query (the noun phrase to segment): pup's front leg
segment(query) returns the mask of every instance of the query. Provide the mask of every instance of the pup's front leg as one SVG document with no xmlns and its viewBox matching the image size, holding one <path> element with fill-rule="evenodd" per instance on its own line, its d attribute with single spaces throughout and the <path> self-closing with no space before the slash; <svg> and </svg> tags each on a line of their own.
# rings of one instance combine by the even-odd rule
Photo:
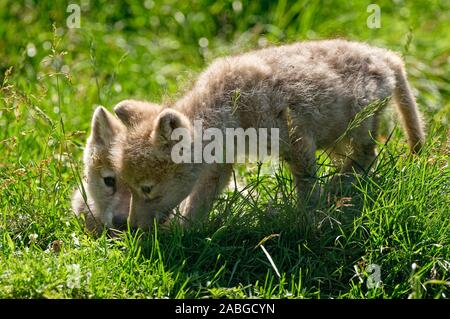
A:
<svg viewBox="0 0 450 319">
<path fill-rule="evenodd" d="M 181 206 L 182 214 L 184 218 L 185 224 L 192 224 L 199 221 L 203 221 L 207 216 L 213 204 L 214 199 L 220 194 L 227 184 L 231 175 L 232 169 L 232 164 L 211 164 L 204 170 L 189 196 L 184 200 Z"/>
</svg>

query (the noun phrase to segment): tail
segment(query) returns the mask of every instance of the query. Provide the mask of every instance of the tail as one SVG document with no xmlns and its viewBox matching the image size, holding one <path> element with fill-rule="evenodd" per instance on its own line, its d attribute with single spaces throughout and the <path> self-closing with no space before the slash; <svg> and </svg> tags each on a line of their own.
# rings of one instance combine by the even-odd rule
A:
<svg viewBox="0 0 450 319">
<path fill-rule="evenodd" d="M 403 62 L 400 57 L 396 56 L 395 60 L 390 62 L 395 73 L 396 81 L 396 86 L 394 90 L 394 99 L 404 128 L 406 132 L 410 148 L 413 153 L 418 153 L 423 146 L 425 139 L 424 127 L 420 113 L 410 87 L 408 83 L 406 73 L 403 64 Z"/>
</svg>

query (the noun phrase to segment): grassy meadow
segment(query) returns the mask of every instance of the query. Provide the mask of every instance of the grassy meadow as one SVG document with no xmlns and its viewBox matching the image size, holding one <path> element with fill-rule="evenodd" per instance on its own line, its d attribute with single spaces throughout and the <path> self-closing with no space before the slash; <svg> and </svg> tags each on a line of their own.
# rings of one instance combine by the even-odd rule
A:
<svg viewBox="0 0 450 319">
<path fill-rule="evenodd" d="M 143 1 L 24 1 L 0 0 L 0 298 L 450 298 L 450 60 L 450 1 L 376 1 L 381 10 L 381 28 L 368 28 L 368 1 L 249 1 L 245 0 Z M 176 226 L 147 233 L 125 233 L 114 239 L 104 234 L 96 239 L 86 233 L 83 224 L 71 211 L 70 198 L 82 175 L 82 151 L 89 133 L 91 116 L 97 105 L 110 109 L 123 98 L 135 98 L 164 103 L 175 100 L 189 88 L 199 72 L 217 57 L 275 44 L 326 38 L 343 38 L 361 41 L 403 52 L 409 78 L 427 127 L 427 145 L 420 156 L 409 157 L 405 135 L 392 107 L 387 108 L 379 134 L 379 156 L 370 174 L 359 177 L 354 186 L 340 197 L 324 197 L 312 213 L 315 221 L 308 224 L 296 210 L 292 178 L 284 164 L 236 167 L 232 185 L 216 202 L 208 221 L 200 227 L 183 231 Z M 319 152 L 320 183 L 326 188 L 334 172 L 325 156 Z M 80 9 L 80 28 L 68 28 L 73 21 L 68 3 L 78 4 Z"/>
</svg>

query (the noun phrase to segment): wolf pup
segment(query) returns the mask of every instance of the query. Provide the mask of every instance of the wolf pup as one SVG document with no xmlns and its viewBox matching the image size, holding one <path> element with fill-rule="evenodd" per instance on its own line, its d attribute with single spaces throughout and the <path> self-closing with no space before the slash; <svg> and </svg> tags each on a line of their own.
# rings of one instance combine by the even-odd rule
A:
<svg viewBox="0 0 450 319">
<path fill-rule="evenodd" d="M 72 197 L 72 207 L 77 216 L 84 214 L 87 230 L 98 235 L 105 227 L 119 229 L 125 225 L 128 217 L 131 193 L 128 188 L 116 174 L 111 164 L 110 153 L 113 146 L 120 134 L 125 134 L 126 126 L 131 127 L 137 123 L 149 117 L 155 116 L 154 112 L 158 112 L 160 106 L 142 101 L 130 100 L 124 100 L 117 105 L 126 116 L 121 115 L 127 122 L 122 122 L 102 107 L 98 107 L 93 114 L 91 129 L 91 134 L 87 140 L 83 158 L 85 180 L 82 187 L 76 189 Z M 85 192 L 85 196 L 81 195 Z"/>
<path fill-rule="evenodd" d="M 172 106 L 162 109 L 152 117 L 129 128 L 118 143 L 114 144 L 111 159 L 115 168 L 132 193 L 129 222 L 134 227 L 149 228 L 158 214 L 164 214 L 183 201 L 182 212 L 187 219 L 195 220 L 209 211 L 215 198 L 226 185 L 232 171 L 232 163 L 175 163 L 171 157 L 171 149 L 178 141 L 173 139 L 172 133 L 178 128 L 184 128 L 192 132 L 194 120 L 202 120 L 204 128 L 217 128 L 223 131 L 227 128 L 279 128 L 280 157 L 287 162 L 294 177 L 300 202 L 319 196 L 316 185 L 316 149 L 326 149 L 334 159 L 341 160 L 340 173 L 364 172 L 376 157 L 374 141 L 380 110 L 368 117 L 358 126 L 347 132 L 348 125 L 356 115 L 373 102 L 381 101 L 393 96 L 412 151 L 417 152 L 424 143 L 425 136 L 422 121 L 413 95 L 409 86 L 401 57 L 394 52 L 360 43 L 341 40 L 326 40 L 297 43 L 262 49 L 235 56 L 217 59 L 200 75 L 193 88 Z M 119 105 L 114 110 L 121 115 L 123 106 Z M 346 149 L 351 149 L 351 154 L 345 155 Z"/>
</svg>

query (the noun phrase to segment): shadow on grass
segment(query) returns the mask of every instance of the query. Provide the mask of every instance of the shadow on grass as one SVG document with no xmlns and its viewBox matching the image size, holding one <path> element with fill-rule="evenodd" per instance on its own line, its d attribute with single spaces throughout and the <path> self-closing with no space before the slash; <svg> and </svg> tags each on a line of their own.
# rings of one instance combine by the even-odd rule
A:
<svg viewBox="0 0 450 319">
<path fill-rule="evenodd" d="M 283 182 L 278 175 L 275 183 L 252 182 L 245 192 L 230 192 L 219 200 L 211 214 L 209 221 L 198 227 L 186 230 L 174 225 L 164 230 L 159 229 L 152 234 L 143 234 L 140 245 L 144 258 L 151 259 L 162 264 L 164 268 L 190 281 L 192 285 L 200 288 L 192 297 L 208 296 L 218 288 L 217 297 L 238 297 L 243 290 L 249 295 L 257 295 L 261 297 L 327 297 L 339 295 L 339 291 L 348 291 L 350 282 L 355 275 L 355 264 L 363 267 L 360 271 L 364 273 L 364 243 L 368 235 L 361 224 L 355 222 L 359 217 L 362 207 L 355 189 L 349 190 L 349 194 L 339 198 L 325 198 L 314 208 L 307 211 L 296 208 L 290 188 L 292 183 L 288 180 Z M 262 240 L 266 240 L 263 245 L 268 255 L 266 255 L 259 244 Z M 315 218 L 304 218 L 308 213 Z M 315 220 L 306 224 L 305 219 Z M 233 292 L 236 287 L 239 292 Z"/>
</svg>

